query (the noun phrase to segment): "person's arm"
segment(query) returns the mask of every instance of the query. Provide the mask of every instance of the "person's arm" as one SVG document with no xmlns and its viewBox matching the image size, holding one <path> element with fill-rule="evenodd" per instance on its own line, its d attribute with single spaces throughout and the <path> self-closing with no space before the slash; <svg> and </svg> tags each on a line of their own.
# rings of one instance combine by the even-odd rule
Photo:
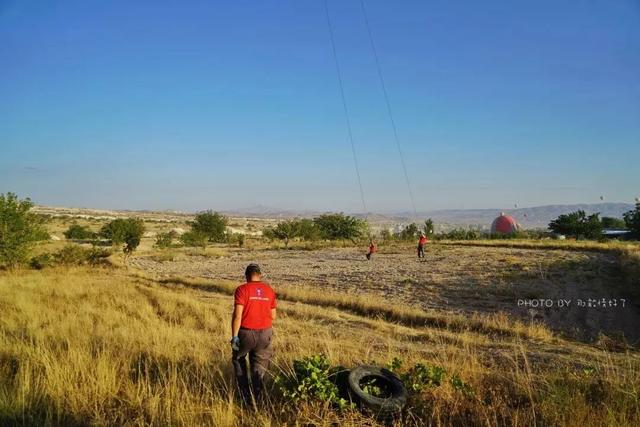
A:
<svg viewBox="0 0 640 427">
<path fill-rule="evenodd" d="M 276 318 L 276 308 L 272 308 L 271 311 L 271 316 L 273 322 Z"/>
<path fill-rule="evenodd" d="M 231 325 L 232 337 L 238 336 L 239 330 L 241 326 L 242 317 L 244 306 L 239 304 L 235 304 L 233 313 Z"/>
</svg>

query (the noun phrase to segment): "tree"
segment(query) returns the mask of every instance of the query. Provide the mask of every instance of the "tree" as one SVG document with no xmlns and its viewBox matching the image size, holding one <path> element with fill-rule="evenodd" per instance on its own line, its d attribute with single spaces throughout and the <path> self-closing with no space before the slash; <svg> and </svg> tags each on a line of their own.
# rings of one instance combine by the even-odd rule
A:
<svg viewBox="0 0 640 427">
<path fill-rule="evenodd" d="M 549 229 L 555 233 L 578 238 L 596 239 L 602 236 L 602 222 L 600 221 L 598 213 L 587 216 L 585 212 L 581 210 L 561 215 L 556 219 L 550 222 Z"/>
<path fill-rule="evenodd" d="M 11 268 L 27 261 L 33 245 L 36 241 L 48 238 L 48 235 L 43 226 L 43 218 L 31 211 L 33 204 L 29 198 L 21 200 L 13 193 L 9 192 L 5 194 L 0 194 L 0 265 Z"/>
<path fill-rule="evenodd" d="M 194 221 L 191 224 L 191 230 L 205 236 L 209 242 L 224 242 L 226 239 L 226 230 L 228 219 L 219 213 L 209 210 L 197 214 Z"/>
<path fill-rule="evenodd" d="M 78 224 L 71 224 L 67 230 L 63 233 L 66 239 L 71 240 L 78 240 L 93 239 L 96 237 L 96 233 L 92 232 L 89 228 Z"/>
<path fill-rule="evenodd" d="M 606 229 L 626 229 L 627 227 L 626 223 L 625 223 L 624 219 L 617 218 L 613 217 L 602 217 L 601 221 L 602 223 L 602 227 Z"/>
<path fill-rule="evenodd" d="M 155 246 L 160 249 L 166 249 L 172 246 L 173 240 L 177 235 L 175 231 L 170 231 L 168 232 L 164 232 L 158 233 L 156 237 Z"/>
<path fill-rule="evenodd" d="M 406 226 L 398 233 L 397 232 L 397 237 L 401 240 L 407 241 L 416 239 L 421 231 L 418 226 L 417 224 L 413 223 Z"/>
<path fill-rule="evenodd" d="M 117 246 L 121 246 L 126 256 L 131 255 L 139 245 L 145 229 L 143 220 L 136 218 L 128 218 L 124 219 L 120 218 L 111 221 L 103 226 L 100 233 L 103 237 L 111 241 L 112 245 Z"/>
<path fill-rule="evenodd" d="M 332 240 L 344 239 L 354 241 L 367 233 L 367 225 L 366 221 L 340 213 L 336 213 L 334 214 L 324 214 L 317 217 L 313 220 L 318 230 L 319 234 L 323 239 Z"/>
<path fill-rule="evenodd" d="M 304 240 L 311 241 L 318 240 L 320 237 L 320 232 L 314 221 L 312 219 L 305 218 L 298 220 L 298 237 Z"/>
<path fill-rule="evenodd" d="M 637 239 L 640 239 L 640 202 L 637 202 L 634 210 L 631 210 L 623 214 L 623 216 L 626 226 L 631 232 L 632 236 Z"/>
<path fill-rule="evenodd" d="M 294 238 L 299 236 L 300 232 L 300 226 L 299 221 L 295 220 L 288 220 L 278 223 L 276 226 L 271 228 L 267 233 L 268 237 L 284 241 L 286 247 L 288 247 L 289 241 Z"/>
<path fill-rule="evenodd" d="M 430 218 L 426 220 L 422 228 L 422 232 L 427 236 L 432 235 L 434 232 L 434 225 L 433 220 Z"/>
</svg>

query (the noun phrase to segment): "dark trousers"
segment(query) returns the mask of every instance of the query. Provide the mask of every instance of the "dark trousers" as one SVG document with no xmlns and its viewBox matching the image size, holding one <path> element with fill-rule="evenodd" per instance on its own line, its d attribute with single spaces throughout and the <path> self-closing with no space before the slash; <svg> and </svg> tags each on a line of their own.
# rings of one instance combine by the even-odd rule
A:
<svg viewBox="0 0 640 427">
<path fill-rule="evenodd" d="M 246 404 L 251 404 L 251 394 L 257 402 L 259 398 L 263 387 L 263 379 L 269 365 L 273 352 L 271 341 L 272 341 L 272 329 L 253 330 L 241 328 L 238 334 L 240 341 L 240 349 L 237 351 L 233 351 L 232 358 L 238 389 L 241 397 Z M 247 367 L 247 355 L 249 365 Z"/>
<path fill-rule="evenodd" d="M 419 258 L 423 258 L 425 257 L 424 246 L 425 245 L 418 245 L 418 256 Z"/>
</svg>

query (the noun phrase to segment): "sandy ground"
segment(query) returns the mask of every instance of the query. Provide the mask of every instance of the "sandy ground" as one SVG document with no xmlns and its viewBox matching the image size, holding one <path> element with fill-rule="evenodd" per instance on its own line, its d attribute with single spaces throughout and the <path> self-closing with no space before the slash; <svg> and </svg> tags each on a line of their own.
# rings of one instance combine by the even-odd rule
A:
<svg viewBox="0 0 640 427">
<path fill-rule="evenodd" d="M 611 255 L 593 252 L 443 246 L 430 245 L 424 261 L 418 261 L 412 250 L 394 253 L 381 252 L 371 261 L 365 260 L 364 251 L 351 248 L 310 251 L 290 250 L 229 250 L 219 257 L 183 256 L 171 261 L 160 261 L 151 256 L 133 258 L 130 265 L 158 276 L 181 276 L 241 281 L 244 268 L 248 262 L 259 262 L 267 278 L 276 288 L 300 285 L 315 286 L 321 292 L 328 290 L 349 294 L 366 294 L 384 301 L 446 311 L 486 313 L 500 311 L 525 319 L 542 320 L 553 328 L 573 337 L 588 341 L 597 339 L 600 331 L 608 335 L 623 334 L 630 343 L 640 340 L 640 310 L 622 284 L 615 258 Z M 601 300 L 605 298 L 607 306 L 578 307 L 578 300 Z M 522 300 L 541 300 L 554 303 L 552 307 L 533 307 L 523 305 Z M 558 300 L 571 300 L 569 307 L 558 307 Z M 617 300 L 617 306 L 609 307 L 609 301 Z"/>
</svg>

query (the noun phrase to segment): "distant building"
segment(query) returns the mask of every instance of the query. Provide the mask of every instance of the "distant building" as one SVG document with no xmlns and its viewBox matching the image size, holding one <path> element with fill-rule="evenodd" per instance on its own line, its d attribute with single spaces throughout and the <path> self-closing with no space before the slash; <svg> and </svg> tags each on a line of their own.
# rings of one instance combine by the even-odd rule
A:
<svg viewBox="0 0 640 427">
<path fill-rule="evenodd" d="M 494 220 L 491 226 L 491 234 L 512 234 L 518 231 L 520 228 L 519 224 L 516 222 L 514 218 L 502 212 L 499 217 Z"/>
</svg>

